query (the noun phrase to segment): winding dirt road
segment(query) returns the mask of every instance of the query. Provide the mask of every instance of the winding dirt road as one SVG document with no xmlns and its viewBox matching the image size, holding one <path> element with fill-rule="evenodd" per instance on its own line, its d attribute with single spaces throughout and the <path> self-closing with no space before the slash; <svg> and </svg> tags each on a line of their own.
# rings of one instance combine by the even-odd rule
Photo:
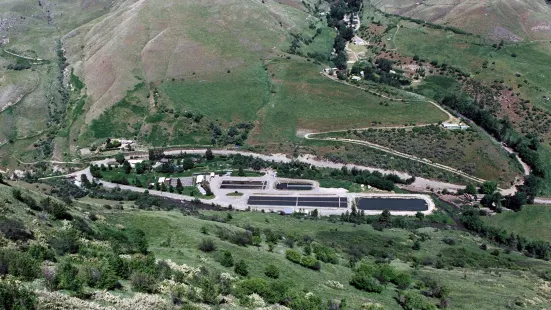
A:
<svg viewBox="0 0 551 310">
<path fill-rule="evenodd" d="M 432 122 L 432 124 L 423 124 L 412 126 L 375 127 L 356 128 L 350 129 L 331 131 L 312 133 L 306 133 L 303 137 L 310 140 L 331 141 L 356 144 L 365 146 L 397 156 L 422 163 L 460 176 L 477 183 L 482 183 L 486 180 L 471 175 L 452 167 L 433 162 L 427 159 L 420 158 L 416 156 L 408 154 L 383 146 L 373 143 L 361 140 L 338 138 L 316 138 L 315 135 L 324 134 L 344 132 L 351 130 L 355 130 L 362 131 L 370 129 L 408 129 L 433 125 L 439 125 Z M 322 73 L 324 76 L 336 82 L 340 83 L 366 91 L 374 95 L 379 96 L 388 100 L 399 101 L 411 101 L 404 98 L 393 98 L 381 93 L 379 93 L 370 89 L 351 84 L 346 81 L 341 81 L 323 72 Z M 434 101 L 424 98 L 423 102 L 428 102 L 443 112 L 449 117 L 445 122 L 458 123 L 460 120 Z M 511 153 L 516 155 L 517 159 L 523 167 L 525 175 L 529 175 L 531 170 L 529 166 L 524 162 L 520 158 L 513 150 L 497 142 L 507 153 Z M 500 189 L 501 193 L 505 195 L 514 194 L 516 191 L 516 184 L 507 189 Z M 408 93 L 416 96 L 420 95 L 407 92 Z"/>
</svg>

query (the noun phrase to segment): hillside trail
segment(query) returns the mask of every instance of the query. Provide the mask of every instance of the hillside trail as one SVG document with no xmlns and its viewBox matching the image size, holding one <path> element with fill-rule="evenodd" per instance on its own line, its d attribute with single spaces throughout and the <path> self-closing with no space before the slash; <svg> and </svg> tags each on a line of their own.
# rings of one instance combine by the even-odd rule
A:
<svg viewBox="0 0 551 310">
<path fill-rule="evenodd" d="M 44 61 L 44 59 L 39 58 L 35 58 L 29 57 L 22 55 L 14 53 L 4 49 L 2 49 L 2 51 L 10 55 L 21 58 L 33 61 Z"/>
<path fill-rule="evenodd" d="M 390 51 L 398 51 L 398 49 L 395 39 L 398 33 L 400 28 L 400 23 L 399 25 L 398 23 L 397 28 L 395 32 L 392 37 L 392 43 L 393 41 L 394 48 L 390 49 L 387 50 Z"/>
<path fill-rule="evenodd" d="M 77 162 L 69 162 L 50 160 L 44 160 L 33 162 L 24 162 L 14 156 L 11 156 L 19 163 L 25 165 L 35 165 L 41 163 L 63 164 L 67 164 L 78 165 L 83 163 Z"/>
</svg>

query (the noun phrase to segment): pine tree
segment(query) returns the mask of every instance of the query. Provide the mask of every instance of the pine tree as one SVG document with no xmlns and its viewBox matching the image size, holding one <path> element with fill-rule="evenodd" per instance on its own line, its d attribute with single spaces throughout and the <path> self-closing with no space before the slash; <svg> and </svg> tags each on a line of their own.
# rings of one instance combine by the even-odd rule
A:
<svg viewBox="0 0 551 310">
<path fill-rule="evenodd" d="M 182 193 L 184 189 L 184 187 L 183 186 L 180 178 L 177 179 L 176 191 L 180 194 L 182 194 Z"/>
</svg>

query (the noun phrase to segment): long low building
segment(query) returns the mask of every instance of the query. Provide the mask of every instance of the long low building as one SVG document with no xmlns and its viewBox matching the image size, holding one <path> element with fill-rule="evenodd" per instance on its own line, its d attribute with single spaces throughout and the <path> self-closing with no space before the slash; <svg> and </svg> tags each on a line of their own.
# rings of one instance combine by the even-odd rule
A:
<svg viewBox="0 0 551 310">
<path fill-rule="evenodd" d="M 326 208 L 348 208 L 348 199 L 345 197 L 336 197 L 332 196 L 328 197 L 315 196 L 311 197 L 307 196 L 250 196 L 248 199 L 247 204 L 251 206 L 292 207 Z"/>
</svg>

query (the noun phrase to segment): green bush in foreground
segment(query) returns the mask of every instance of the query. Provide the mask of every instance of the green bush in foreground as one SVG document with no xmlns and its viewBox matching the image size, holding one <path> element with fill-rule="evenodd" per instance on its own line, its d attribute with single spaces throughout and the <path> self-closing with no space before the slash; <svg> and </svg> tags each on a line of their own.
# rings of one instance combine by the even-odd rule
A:
<svg viewBox="0 0 551 310">
<path fill-rule="evenodd" d="M 292 250 L 287 250 L 286 253 L 286 258 L 291 261 L 295 263 L 300 264 L 301 260 L 301 255 L 299 252 Z"/>
<path fill-rule="evenodd" d="M 32 280 L 38 276 L 39 268 L 37 262 L 26 253 L 20 252 L 14 250 L 8 249 L 0 249 L 0 276 L 5 275 L 11 275 L 20 278 L 24 280 Z"/>
<path fill-rule="evenodd" d="M 427 298 L 422 295 L 412 291 L 407 291 L 399 296 L 399 301 L 405 310 L 437 310 L 436 306 L 430 302 Z"/>
<path fill-rule="evenodd" d="M 130 279 L 132 286 L 133 290 L 144 293 L 149 293 L 151 294 L 157 292 L 157 282 L 154 276 L 146 273 L 141 272 L 137 272 L 132 274 Z"/>
<path fill-rule="evenodd" d="M 221 265 L 225 267 L 232 267 L 234 264 L 234 262 L 232 254 L 230 251 L 225 251 L 221 260 Z"/>
<path fill-rule="evenodd" d="M 411 283 L 411 276 L 407 273 L 399 273 L 391 266 L 387 264 L 381 264 L 375 265 L 367 263 L 362 263 L 356 270 L 350 282 L 350 284 L 358 289 L 370 292 L 381 293 L 388 283 L 393 283 L 400 289 L 405 289 L 409 287 Z"/>
<path fill-rule="evenodd" d="M 241 260 L 235 264 L 235 266 L 234 270 L 236 273 L 237 274 L 243 276 L 248 276 L 249 273 L 247 264 L 246 263 L 244 260 Z"/>
<path fill-rule="evenodd" d="M 201 251 L 206 252 L 211 252 L 217 249 L 216 248 L 216 247 L 213 240 L 209 239 L 203 239 L 199 244 L 198 246 Z"/>
<path fill-rule="evenodd" d="M 311 256 L 303 256 L 298 252 L 294 250 L 287 250 L 286 253 L 286 258 L 291 261 L 297 264 L 299 264 L 310 269 L 316 270 L 320 270 L 321 268 L 321 263 L 313 257 Z"/>
<path fill-rule="evenodd" d="M 32 310 L 36 309 L 37 300 L 36 295 L 32 292 L 14 282 L 8 281 L 0 280 L 0 308 L 7 310 Z"/>
<path fill-rule="evenodd" d="M 276 279 L 279 278 L 280 273 L 278 268 L 274 265 L 268 265 L 265 270 L 265 275 L 269 277 L 270 278 Z"/>
</svg>

